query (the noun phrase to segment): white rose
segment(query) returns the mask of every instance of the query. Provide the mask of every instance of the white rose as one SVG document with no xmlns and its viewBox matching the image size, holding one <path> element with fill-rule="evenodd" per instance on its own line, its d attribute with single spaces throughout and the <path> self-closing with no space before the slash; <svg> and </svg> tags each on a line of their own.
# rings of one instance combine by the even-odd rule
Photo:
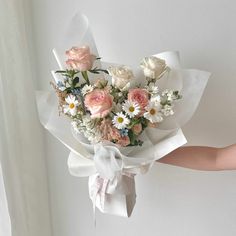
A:
<svg viewBox="0 0 236 236">
<path fill-rule="evenodd" d="M 118 66 L 116 67 L 112 67 L 108 68 L 109 75 L 113 76 L 112 77 L 112 85 L 122 90 L 123 90 L 129 87 L 130 83 L 130 80 L 134 78 L 133 72 L 132 71 L 129 67 L 125 66 Z"/>
<path fill-rule="evenodd" d="M 167 68 L 165 60 L 163 60 L 159 58 L 152 56 L 150 57 L 146 57 L 141 61 L 140 65 L 143 70 L 145 76 L 152 79 L 158 79 L 161 77 L 159 77 L 166 69 Z"/>
</svg>

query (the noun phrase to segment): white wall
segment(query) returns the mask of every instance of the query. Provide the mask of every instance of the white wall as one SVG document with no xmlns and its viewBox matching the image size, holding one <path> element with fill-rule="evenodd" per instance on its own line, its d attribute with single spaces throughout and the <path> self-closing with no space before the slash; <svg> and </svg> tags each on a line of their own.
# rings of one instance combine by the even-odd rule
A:
<svg viewBox="0 0 236 236">
<path fill-rule="evenodd" d="M 60 33 L 60 27 L 65 26 L 69 18 L 78 10 L 85 13 L 89 18 L 99 51 L 104 60 L 130 64 L 137 63 L 144 56 L 167 50 L 180 50 L 183 64 L 185 68 L 196 68 L 211 71 L 213 75 L 210 80 L 200 105 L 194 117 L 184 128 L 185 133 L 190 145 L 205 145 L 222 146 L 236 142 L 236 129 L 235 125 L 236 115 L 236 99 L 235 95 L 236 83 L 236 36 L 235 19 L 236 2 L 232 0 L 181 0 L 177 1 L 163 0 L 134 1 L 122 0 L 116 1 L 102 0 L 98 1 L 84 0 L 33 0 L 34 25 L 38 64 L 37 79 L 39 88 L 49 89 L 50 70 L 56 67 L 51 51 Z M 54 236 L 66 236 L 117 235 L 184 236 L 232 236 L 236 235 L 236 190 L 235 185 L 236 171 L 222 172 L 200 172 L 158 164 L 146 175 L 137 177 L 137 203 L 131 219 L 126 219 L 97 213 L 97 224 L 96 231 L 93 223 L 92 206 L 88 198 L 87 179 L 75 178 L 69 175 L 66 164 L 68 152 L 59 142 L 45 131 L 48 154 L 47 158 L 50 188 Z"/>
</svg>

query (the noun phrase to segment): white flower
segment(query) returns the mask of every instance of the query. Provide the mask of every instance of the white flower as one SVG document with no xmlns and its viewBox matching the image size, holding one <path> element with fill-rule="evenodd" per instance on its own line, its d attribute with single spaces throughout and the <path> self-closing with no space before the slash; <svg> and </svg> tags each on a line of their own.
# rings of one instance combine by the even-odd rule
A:
<svg viewBox="0 0 236 236">
<path fill-rule="evenodd" d="M 157 123 L 158 121 L 158 123 L 163 121 L 163 119 L 161 111 L 161 105 L 154 102 L 149 102 L 148 106 L 144 108 L 146 109 L 144 110 L 148 111 L 144 113 L 144 117 L 150 121 L 152 123 Z"/>
<path fill-rule="evenodd" d="M 83 95 L 83 96 L 90 92 L 92 92 L 94 88 L 92 85 L 88 85 L 86 84 L 82 89 L 81 91 Z"/>
<path fill-rule="evenodd" d="M 165 60 L 163 60 L 159 58 L 152 56 L 150 57 L 146 57 L 141 61 L 140 65 L 143 70 L 145 76 L 152 79 L 160 79 L 161 75 L 165 72 L 167 68 Z"/>
<path fill-rule="evenodd" d="M 135 102 L 130 101 L 126 100 L 123 106 L 122 107 L 122 108 L 130 118 L 131 118 L 139 114 L 140 110 L 140 106 Z"/>
<path fill-rule="evenodd" d="M 174 91 L 173 90 L 169 90 L 167 89 L 162 92 L 162 96 L 166 98 L 166 100 L 171 102 L 172 101 L 175 99 Z"/>
<path fill-rule="evenodd" d="M 172 106 L 170 105 L 164 105 L 164 106 L 161 111 L 162 111 L 162 112 L 165 116 L 169 116 L 174 114 L 173 108 L 173 104 Z"/>
<path fill-rule="evenodd" d="M 122 129 L 127 127 L 127 126 L 130 122 L 130 121 L 124 114 L 120 112 L 121 113 L 117 113 L 114 117 L 112 121 L 112 122 L 117 129 Z"/>
<path fill-rule="evenodd" d="M 82 120 L 72 121 L 71 123 L 72 127 L 75 131 L 75 132 L 79 134 L 83 134 L 85 138 L 86 138 L 92 143 L 96 143 L 100 141 L 101 141 L 101 133 L 99 129 L 95 125 L 94 120 L 88 115 L 84 115 L 86 116 L 83 116 Z"/>
<path fill-rule="evenodd" d="M 68 113 L 72 115 L 72 116 L 76 115 L 77 110 L 78 100 L 76 100 L 76 97 L 72 95 L 68 95 L 65 99 L 65 100 L 67 104 L 65 105 L 64 106 L 64 113 Z"/>
<path fill-rule="evenodd" d="M 76 131 L 74 132 L 79 132 L 78 125 L 79 124 L 75 121 L 72 121 L 71 124 L 72 128 Z"/>
<path fill-rule="evenodd" d="M 154 83 L 150 83 L 147 87 L 146 85 L 146 89 L 147 89 L 149 93 L 153 94 L 157 94 L 159 91 L 158 85 L 157 87 Z"/>
<path fill-rule="evenodd" d="M 161 100 L 160 94 L 159 96 L 158 94 L 156 95 L 151 96 L 150 101 L 155 103 L 160 104 Z"/>
<path fill-rule="evenodd" d="M 128 89 L 130 85 L 130 80 L 134 78 L 133 72 L 132 71 L 129 67 L 125 66 L 116 66 L 118 67 L 112 66 L 114 67 L 110 67 L 107 69 L 110 76 L 112 76 L 112 84 L 113 86 L 122 90 Z"/>
</svg>

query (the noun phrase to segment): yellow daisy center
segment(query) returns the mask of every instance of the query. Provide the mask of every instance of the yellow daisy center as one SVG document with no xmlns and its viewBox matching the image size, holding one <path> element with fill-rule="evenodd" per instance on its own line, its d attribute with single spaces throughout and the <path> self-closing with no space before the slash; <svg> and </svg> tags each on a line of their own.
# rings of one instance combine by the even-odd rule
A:
<svg viewBox="0 0 236 236">
<path fill-rule="evenodd" d="M 134 112 L 135 109 L 132 105 L 130 108 L 129 106 L 129 111 L 132 112 Z"/>
<path fill-rule="evenodd" d="M 70 103 L 69 106 L 70 109 L 72 109 L 76 106 L 75 105 L 74 103 Z"/>
<path fill-rule="evenodd" d="M 155 115 L 156 111 L 156 110 L 152 108 L 149 112 L 151 115 Z"/>
<path fill-rule="evenodd" d="M 122 117 L 118 117 L 117 121 L 119 122 L 117 123 L 123 123 L 124 119 Z"/>
</svg>

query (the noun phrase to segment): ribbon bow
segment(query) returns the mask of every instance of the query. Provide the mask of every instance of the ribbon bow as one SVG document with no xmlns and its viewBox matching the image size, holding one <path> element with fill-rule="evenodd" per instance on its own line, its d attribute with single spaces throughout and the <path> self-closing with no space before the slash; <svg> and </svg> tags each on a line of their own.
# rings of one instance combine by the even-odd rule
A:
<svg viewBox="0 0 236 236">
<path fill-rule="evenodd" d="M 137 170 L 133 168 L 124 168 L 122 159 L 122 155 L 116 147 L 112 146 L 107 146 L 100 144 L 96 144 L 94 147 L 94 154 L 91 161 L 89 165 L 89 159 L 87 159 L 88 163 L 78 166 L 78 161 L 79 157 L 75 152 L 71 152 L 69 156 L 68 163 L 69 169 L 71 174 L 78 176 L 78 171 L 80 174 L 80 176 L 89 176 L 89 194 L 91 199 L 93 203 L 93 208 L 97 207 L 101 212 L 106 213 L 127 217 L 131 215 L 133 209 L 136 202 L 136 198 L 135 183 L 134 177 Z M 81 172 L 80 168 L 86 170 Z M 88 168 L 83 168 L 86 166 Z"/>
</svg>

